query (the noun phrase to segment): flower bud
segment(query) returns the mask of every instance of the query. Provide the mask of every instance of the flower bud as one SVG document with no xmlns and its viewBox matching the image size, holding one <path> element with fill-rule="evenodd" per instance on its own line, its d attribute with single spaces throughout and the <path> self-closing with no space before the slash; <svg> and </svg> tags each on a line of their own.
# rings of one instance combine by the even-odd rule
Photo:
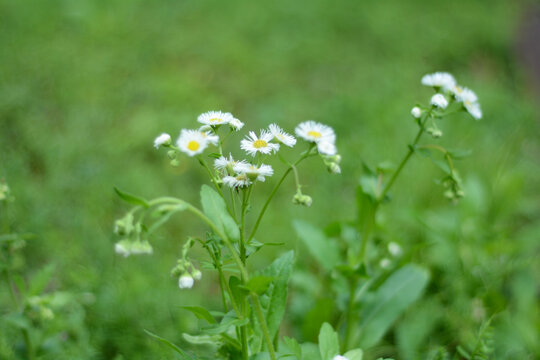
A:
<svg viewBox="0 0 540 360">
<path fill-rule="evenodd" d="M 169 159 L 173 160 L 177 158 L 177 154 L 176 150 L 169 150 L 168 152 L 167 150 L 167 155 Z"/>
<path fill-rule="evenodd" d="M 170 161 L 171 166 L 176 167 L 180 165 L 180 161 L 178 159 L 174 159 Z"/>
<path fill-rule="evenodd" d="M 441 94 L 434 94 L 430 101 L 431 106 L 438 107 L 438 108 L 445 109 L 448 105 L 448 100 Z"/>
<path fill-rule="evenodd" d="M 162 134 L 155 138 L 154 142 L 154 146 L 156 149 L 162 146 L 170 146 L 171 144 L 171 137 L 170 135 L 166 133 L 162 133 Z"/>
<path fill-rule="evenodd" d="M 196 269 L 192 271 L 192 275 L 195 280 L 201 280 L 202 276 L 202 272 L 200 270 Z"/>
<path fill-rule="evenodd" d="M 178 284 L 179 288 L 182 289 L 188 289 L 193 287 L 194 281 L 193 277 L 187 273 L 185 273 L 179 277 Z"/>
<path fill-rule="evenodd" d="M 335 174 L 339 174 L 341 173 L 341 169 L 339 165 L 338 164 L 334 162 L 331 162 L 327 164 L 327 169 L 330 173 Z"/>
<path fill-rule="evenodd" d="M 312 199 L 310 196 L 302 194 L 303 193 L 296 193 L 292 200 L 294 204 L 303 205 L 307 207 L 310 207 L 312 204 Z"/>
<path fill-rule="evenodd" d="M 411 109 L 411 114 L 414 118 L 418 119 L 420 118 L 422 114 L 422 110 L 418 107 L 416 106 Z"/>
</svg>

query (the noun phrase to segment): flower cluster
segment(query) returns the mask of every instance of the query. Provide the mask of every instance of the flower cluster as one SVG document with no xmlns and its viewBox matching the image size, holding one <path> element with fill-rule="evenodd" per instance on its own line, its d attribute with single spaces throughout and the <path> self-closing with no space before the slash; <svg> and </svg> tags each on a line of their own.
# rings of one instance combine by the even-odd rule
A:
<svg viewBox="0 0 540 360">
<path fill-rule="evenodd" d="M 115 252 L 120 255 L 127 257 L 131 255 L 148 254 L 153 254 L 153 248 L 146 239 L 142 239 L 143 228 L 140 222 L 134 223 L 134 216 L 129 212 L 124 218 L 120 219 L 115 222 L 114 231 L 116 234 L 124 238 L 115 244 Z"/>
<path fill-rule="evenodd" d="M 215 179 L 217 183 L 236 189 L 250 187 L 255 181 L 264 182 L 266 178 L 275 174 L 272 166 L 262 163 L 262 156 L 276 154 L 282 145 L 292 148 L 296 145 L 297 139 L 276 124 L 272 124 L 266 129 L 262 129 L 258 133 L 251 131 L 240 142 L 240 148 L 255 161 L 249 160 L 235 160 L 231 154 L 224 156 L 222 150 L 223 140 L 232 132 L 239 131 L 244 127 L 244 123 L 237 119 L 230 113 L 226 113 L 219 111 L 209 111 L 198 116 L 197 121 L 203 125 L 197 129 L 182 129 L 175 145 L 172 143 L 170 134 L 164 133 L 155 138 L 154 143 L 155 148 L 165 147 L 170 149 L 168 154 L 173 165 L 178 164 L 178 153 L 184 153 L 191 157 L 200 155 L 211 145 L 218 147 L 219 155 L 214 161 Z M 336 141 L 336 136 L 333 129 L 326 125 L 311 120 L 300 123 L 295 130 L 296 135 L 310 143 L 309 151 L 313 151 L 320 155 L 328 169 L 332 173 L 341 173 L 340 165 L 341 157 L 337 152 Z M 300 196 L 295 196 L 293 202 L 306 205 L 311 205 L 311 199 L 300 193 Z M 229 127 L 229 133 L 222 139 L 218 133 L 223 126 Z"/>
<path fill-rule="evenodd" d="M 456 80 L 451 74 L 444 72 L 436 72 L 436 73 L 424 75 L 422 79 L 421 84 L 432 87 L 438 92 L 432 98 L 430 102 L 432 106 L 445 110 L 450 103 L 450 101 L 454 101 L 458 103 L 474 118 L 478 120 L 482 118 L 482 111 L 476 94 L 472 90 L 457 84 Z M 419 117 L 421 114 L 415 111 L 414 117 Z"/>
</svg>

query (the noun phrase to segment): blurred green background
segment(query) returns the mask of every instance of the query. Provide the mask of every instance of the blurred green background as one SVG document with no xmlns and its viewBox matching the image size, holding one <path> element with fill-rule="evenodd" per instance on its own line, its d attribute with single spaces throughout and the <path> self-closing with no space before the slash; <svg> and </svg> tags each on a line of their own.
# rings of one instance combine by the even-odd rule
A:
<svg viewBox="0 0 540 360">
<path fill-rule="evenodd" d="M 414 158 L 395 187 L 392 204 L 385 208 L 382 220 L 388 236 L 409 247 L 426 241 L 436 245 L 420 248 L 412 257 L 432 269 L 432 282 L 427 295 L 433 316 L 411 311 L 409 323 L 422 322 L 421 316 L 441 318 L 429 328 L 441 346 L 465 341 L 478 326 L 468 311 L 473 300 L 479 299 L 488 314 L 497 313 L 498 358 L 520 359 L 540 357 L 539 285 L 540 189 L 540 99 L 517 50 L 523 21 L 534 2 L 495 0 L 428 1 L 424 0 L 267 2 L 219 1 L 62 0 L 33 1 L 0 0 L 0 176 L 8 182 L 16 199 L 10 215 L 16 229 L 38 235 L 26 248 L 26 277 L 50 262 L 56 265 L 53 288 L 68 291 L 84 300 L 80 337 L 66 359 L 112 359 L 120 355 L 127 359 L 170 358 L 171 353 L 142 333 L 144 328 L 181 343 L 181 332 L 196 330 L 196 321 L 178 306 L 197 303 L 217 307 L 220 298 L 211 273 L 206 272 L 194 291 L 180 291 L 169 274 L 186 236 L 201 233 L 205 229 L 192 218 L 177 217 L 153 239 L 155 255 L 122 259 L 113 253 L 112 222 L 128 208 L 114 195 L 113 186 L 148 198 L 170 194 L 198 203 L 198 188 L 207 178 L 196 162 L 185 158 L 178 168 L 170 167 L 163 153 L 152 148 L 153 138 L 164 130 L 176 136 L 181 128 L 194 128 L 197 114 L 209 110 L 230 111 L 252 130 L 276 122 L 290 132 L 298 122 L 313 119 L 334 126 L 343 160 L 341 176 L 327 176 L 322 165 L 316 161 L 301 167 L 301 178 L 315 203 L 308 209 L 294 206 L 290 200 L 295 189 L 289 179 L 272 206 L 258 236 L 260 241 L 285 241 L 287 245 L 275 253 L 291 248 L 299 250 L 298 268 L 310 267 L 289 221 L 296 217 L 322 224 L 355 217 L 354 196 L 363 161 L 373 164 L 385 160 L 398 161 L 416 130 L 408 111 L 417 102 L 426 103 L 432 91 L 419 84 L 423 73 L 445 70 L 478 93 L 485 115 L 480 123 L 459 114 L 443 122 L 441 143 L 452 148 L 471 148 L 474 154 L 458 164 L 469 196 L 456 206 L 447 203 L 433 178 L 441 174 L 426 159 Z M 383 353 L 405 359 L 415 358 L 400 343 L 398 330 L 386 337 Z M 303 321 L 292 312 L 284 331 L 312 341 L 301 329 Z M 251 264 L 256 268 L 269 262 L 271 257 L 258 254 Z"/>
</svg>

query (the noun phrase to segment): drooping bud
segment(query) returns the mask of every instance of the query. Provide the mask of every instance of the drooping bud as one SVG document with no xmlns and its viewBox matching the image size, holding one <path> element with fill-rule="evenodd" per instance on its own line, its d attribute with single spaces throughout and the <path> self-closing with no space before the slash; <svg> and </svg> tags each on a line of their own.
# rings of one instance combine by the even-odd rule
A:
<svg viewBox="0 0 540 360">
<path fill-rule="evenodd" d="M 308 207 L 310 207 L 312 204 L 312 199 L 310 196 L 302 194 L 303 193 L 297 192 L 294 196 L 292 201 L 293 201 L 294 204 L 302 205 Z"/>
<path fill-rule="evenodd" d="M 195 268 L 192 272 L 192 275 L 195 280 L 201 280 L 202 276 L 202 272 L 200 270 L 196 269 Z"/>
<path fill-rule="evenodd" d="M 171 145 L 171 137 L 170 135 L 166 133 L 163 133 L 156 137 L 154 141 L 154 146 L 156 149 L 162 146 L 166 146 L 166 147 Z"/>
<path fill-rule="evenodd" d="M 411 114 L 414 118 L 418 119 L 420 118 L 422 114 L 422 110 L 418 107 L 416 106 L 411 109 Z"/>
<path fill-rule="evenodd" d="M 193 277 L 187 273 L 184 273 L 184 274 L 180 276 L 178 281 L 178 285 L 180 289 L 188 289 L 193 287 L 194 281 Z"/>
</svg>

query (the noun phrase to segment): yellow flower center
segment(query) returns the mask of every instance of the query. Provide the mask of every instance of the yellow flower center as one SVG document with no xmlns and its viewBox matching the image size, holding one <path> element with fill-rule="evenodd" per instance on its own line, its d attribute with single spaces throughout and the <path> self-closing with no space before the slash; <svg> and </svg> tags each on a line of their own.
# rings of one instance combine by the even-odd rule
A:
<svg viewBox="0 0 540 360">
<path fill-rule="evenodd" d="M 236 180 L 240 181 L 244 181 L 248 179 L 247 178 L 246 175 L 242 174 L 241 174 L 237 176 L 236 179 Z"/>
<path fill-rule="evenodd" d="M 193 140 L 188 143 L 187 148 L 192 151 L 196 151 L 200 148 L 200 144 L 196 141 Z"/>
<path fill-rule="evenodd" d="M 320 132 L 311 130 L 310 132 L 309 130 L 307 134 L 313 137 L 318 138 L 322 137 L 322 134 Z"/>
<path fill-rule="evenodd" d="M 222 119 L 220 118 L 211 118 L 209 121 L 212 123 L 221 123 L 222 121 Z"/>
<path fill-rule="evenodd" d="M 255 141 L 254 140 L 253 145 L 256 149 L 257 147 L 257 149 L 266 147 L 268 144 L 267 142 L 261 139 L 259 139 Z"/>
</svg>

